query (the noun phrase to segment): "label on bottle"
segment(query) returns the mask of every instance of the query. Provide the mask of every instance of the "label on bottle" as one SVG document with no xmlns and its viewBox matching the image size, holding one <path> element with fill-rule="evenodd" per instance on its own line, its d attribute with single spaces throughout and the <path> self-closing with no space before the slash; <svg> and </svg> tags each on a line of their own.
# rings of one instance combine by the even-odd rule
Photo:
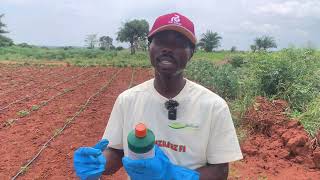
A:
<svg viewBox="0 0 320 180">
<path fill-rule="evenodd" d="M 128 157 L 133 160 L 141 159 L 145 159 L 152 158 L 155 156 L 154 148 L 154 146 L 151 150 L 145 153 L 139 153 L 141 154 L 133 152 L 129 149 L 128 150 Z"/>
</svg>

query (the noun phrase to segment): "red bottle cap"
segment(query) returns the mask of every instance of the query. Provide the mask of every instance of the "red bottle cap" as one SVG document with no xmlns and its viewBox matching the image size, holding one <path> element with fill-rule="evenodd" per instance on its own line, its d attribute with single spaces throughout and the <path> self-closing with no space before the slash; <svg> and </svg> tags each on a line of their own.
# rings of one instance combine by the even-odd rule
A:
<svg viewBox="0 0 320 180">
<path fill-rule="evenodd" d="M 146 126 L 142 123 L 140 123 L 136 125 L 135 130 L 135 136 L 141 138 L 145 137 L 147 134 L 147 130 Z"/>
</svg>

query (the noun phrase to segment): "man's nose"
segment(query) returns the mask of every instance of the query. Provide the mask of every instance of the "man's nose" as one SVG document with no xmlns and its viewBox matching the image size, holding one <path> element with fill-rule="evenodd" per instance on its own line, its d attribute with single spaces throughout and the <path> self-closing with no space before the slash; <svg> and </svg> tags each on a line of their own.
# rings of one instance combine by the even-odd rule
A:
<svg viewBox="0 0 320 180">
<path fill-rule="evenodd" d="M 163 47 L 161 50 L 161 53 L 166 54 L 172 54 L 173 50 L 171 48 L 167 47 Z"/>
</svg>

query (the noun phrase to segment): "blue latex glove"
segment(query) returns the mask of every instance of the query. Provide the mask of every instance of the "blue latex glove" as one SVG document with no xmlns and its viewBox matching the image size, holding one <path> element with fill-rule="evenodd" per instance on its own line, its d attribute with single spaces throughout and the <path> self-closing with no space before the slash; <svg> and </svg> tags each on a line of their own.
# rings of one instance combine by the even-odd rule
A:
<svg viewBox="0 0 320 180">
<path fill-rule="evenodd" d="M 95 180 L 99 179 L 103 172 L 104 172 L 107 161 L 103 153 L 103 152 L 106 148 L 109 142 L 109 141 L 105 139 L 101 139 L 95 146 L 91 147 L 81 147 L 75 151 L 73 160 L 74 162 L 74 168 L 76 172 L 76 175 L 82 180 Z"/>
<path fill-rule="evenodd" d="M 199 173 L 193 170 L 172 164 L 168 158 L 159 147 L 155 144 L 155 157 L 153 158 L 137 160 L 133 160 L 127 157 L 122 158 L 123 165 L 126 171 L 132 180 L 199 180 Z"/>
</svg>

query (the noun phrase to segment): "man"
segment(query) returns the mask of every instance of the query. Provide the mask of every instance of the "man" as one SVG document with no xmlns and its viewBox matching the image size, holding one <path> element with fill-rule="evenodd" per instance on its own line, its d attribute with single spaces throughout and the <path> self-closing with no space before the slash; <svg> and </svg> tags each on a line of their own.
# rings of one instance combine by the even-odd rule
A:
<svg viewBox="0 0 320 180">
<path fill-rule="evenodd" d="M 155 72 L 155 78 L 134 87 L 120 94 L 116 101 L 111 114 L 102 140 L 96 146 L 80 148 L 75 153 L 75 158 L 74 162 L 77 175 L 84 179 L 99 178 L 104 169 L 108 175 L 114 173 L 123 165 L 131 179 L 185 179 L 228 179 L 228 163 L 243 158 L 227 103 L 216 94 L 201 86 L 184 78 L 183 71 L 194 52 L 196 41 L 193 23 L 182 14 L 174 13 L 158 17 L 148 35 L 150 60 Z M 127 135 L 139 122 L 143 123 L 154 132 L 156 138 L 155 157 L 143 160 L 133 160 L 128 157 Z"/>
</svg>

